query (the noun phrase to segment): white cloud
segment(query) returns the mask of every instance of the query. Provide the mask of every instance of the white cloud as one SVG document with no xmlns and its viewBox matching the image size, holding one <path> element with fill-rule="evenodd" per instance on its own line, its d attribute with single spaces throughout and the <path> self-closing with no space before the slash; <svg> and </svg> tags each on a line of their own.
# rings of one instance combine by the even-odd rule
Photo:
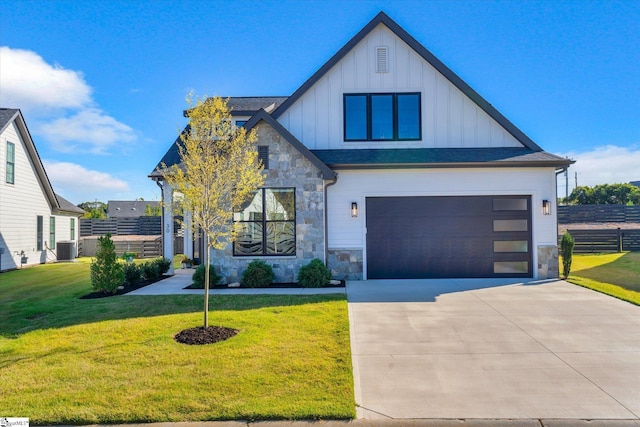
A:
<svg viewBox="0 0 640 427">
<path fill-rule="evenodd" d="M 569 177 L 570 191 L 575 185 L 575 172 L 577 172 L 578 185 L 583 186 L 594 186 L 600 184 L 627 183 L 631 181 L 636 181 L 640 180 L 640 148 L 636 146 L 626 147 L 611 145 L 596 148 L 590 151 L 582 152 L 572 152 L 561 154 L 577 161 L 569 170 Z M 559 179 L 559 184 L 565 180 Z"/>
<path fill-rule="evenodd" d="M 93 200 L 103 194 L 107 194 L 125 192 L 129 192 L 129 184 L 107 173 L 87 169 L 80 165 L 68 162 L 61 162 L 49 160 L 44 160 L 43 162 L 45 169 L 55 191 L 60 193 L 65 198 L 85 201 L 88 200 Z"/>
<path fill-rule="evenodd" d="M 39 134 L 52 143 L 54 149 L 63 152 L 90 152 L 96 154 L 105 154 L 110 148 L 119 143 L 126 143 L 134 141 L 136 137 L 132 128 L 116 120 L 99 109 L 90 108 L 81 111 L 70 117 L 59 118 L 47 123 L 42 124 L 37 128 Z"/>
<path fill-rule="evenodd" d="M 57 64 L 51 65 L 35 52 L 2 46 L 0 50 L 0 106 L 11 108 L 19 108 L 28 115 L 29 126 L 33 133 L 51 144 L 53 149 L 64 153 L 87 152 L 98 154 L 106 154 L 120 143 L 130 143 L 135 141 L 137 136 L 132 128 L 100 109 L 92 97 L 92 88 L 85 82 L 82 72 L 66 69 Z"/>
<path fill-rule="evenodd" d="M 66 108 L 81 108 L 91 102 L 91 88 L 84 80 L 82 73 L 64 68 L 57 64 L 51 65 L 45 62 L 43 58 L 36 53 L 28 50 L 12 49 L 3 45 L 0 49 L 0 102 L 4 107 L 19 108 L 25 111 L 45 111 Z"/>
</svg>

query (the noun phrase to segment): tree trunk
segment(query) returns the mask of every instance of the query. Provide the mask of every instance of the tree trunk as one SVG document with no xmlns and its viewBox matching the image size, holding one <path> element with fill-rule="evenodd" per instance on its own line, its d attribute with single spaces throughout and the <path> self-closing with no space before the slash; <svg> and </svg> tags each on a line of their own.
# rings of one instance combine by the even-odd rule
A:
<svg viewBox="0 0 640 427">
<path fill-rule="evenodd" d="M 210 277 L 210 263 L 208 259 L 208 255 L 210 250 L 209 246 L 207 243 L 206 248 L 207 253 L 201 258 L 206 262 L 205 269 L 205 285 L 204 308 L 204 329 L 208 328 L 208 321 L 209 299 Z"/>
</svg>

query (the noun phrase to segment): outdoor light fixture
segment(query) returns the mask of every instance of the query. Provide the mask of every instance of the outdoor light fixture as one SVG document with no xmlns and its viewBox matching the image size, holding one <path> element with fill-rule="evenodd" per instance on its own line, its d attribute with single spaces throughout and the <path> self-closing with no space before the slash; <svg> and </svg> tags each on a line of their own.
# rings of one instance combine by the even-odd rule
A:
<svg viewBox="0 0 640 427">
<path fill-rule="evenodd" d="M 550 204 L 549 200 L 543 200 L 542 203 L 542 210 L 544 215 L 550 215 Z"/>
<path fill-rule="evenodd" d="M 356 202 L 352 202 L 351 205 L 351 217 L 355 217 L 354 218 L 358 216 L 358 206 Z"/>
</svg>

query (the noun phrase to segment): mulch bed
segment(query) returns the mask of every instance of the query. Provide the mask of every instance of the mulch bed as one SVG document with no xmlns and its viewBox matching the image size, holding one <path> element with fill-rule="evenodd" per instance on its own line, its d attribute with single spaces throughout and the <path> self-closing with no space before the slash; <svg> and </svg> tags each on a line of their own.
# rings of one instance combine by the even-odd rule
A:
<svg viewBox="0 0 640 427">
<path fill-rule="evenodd" d="M 230 287 L 227 285 L 218 285 L 210 286 L 210 289 L 262 289 L 285 288 L 303 288 L 300 284 L 293 282 L 289 282 L 287 283 L 271 283 L 268 287 L 264 288 L 253 288 L 241 285 L 240 287 Z M 340 284 L 333 285 L 329 284 L 321 287 L 324 288 L 345 288 L 345 281 L 341 279 Z M 190 285 L 183 289 L 204 289 Z"/>
<path fill-rule="evenodd" d="M 174 338 L 177 342 L 189 345 L 201 345 L 214 343 L 226 340 L 236 335 L 239 331 L 235 329 L 218 326 L 210 326 L 206 328 L 202 327 L 197 327 L 183 330 L 174 336 Z"/>
<path fill-rule="evenodd" d="M 101 291 L 94 291 L 79 298 L 82 299 L 95 299 L 109 297 L 126 294 L 130 292 L 152 284 L 164 279 L 172 277 L 168 275 L 163 275 L 156 280 L 147 280 L 139 282 L 133 285 L 128 285 L 130 284 L 123 285 L 123 289 L 119 289 L 113 294 L 106 293 Z"/>
</svg>

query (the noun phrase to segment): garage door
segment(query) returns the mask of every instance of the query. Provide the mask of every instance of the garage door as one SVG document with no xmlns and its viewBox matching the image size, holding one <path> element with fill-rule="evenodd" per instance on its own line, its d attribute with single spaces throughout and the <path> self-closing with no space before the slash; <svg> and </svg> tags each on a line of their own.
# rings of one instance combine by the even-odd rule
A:
<svg viewBox="0 0 640 427">
<path fill-rule="evenodd" d="M 366 219 L 367 279 L 410 278 L 532 277 L 531 212 L 531 196 L 466 196 L 462 197 L 375 197 L 366 199 Z"/>
</svg>

